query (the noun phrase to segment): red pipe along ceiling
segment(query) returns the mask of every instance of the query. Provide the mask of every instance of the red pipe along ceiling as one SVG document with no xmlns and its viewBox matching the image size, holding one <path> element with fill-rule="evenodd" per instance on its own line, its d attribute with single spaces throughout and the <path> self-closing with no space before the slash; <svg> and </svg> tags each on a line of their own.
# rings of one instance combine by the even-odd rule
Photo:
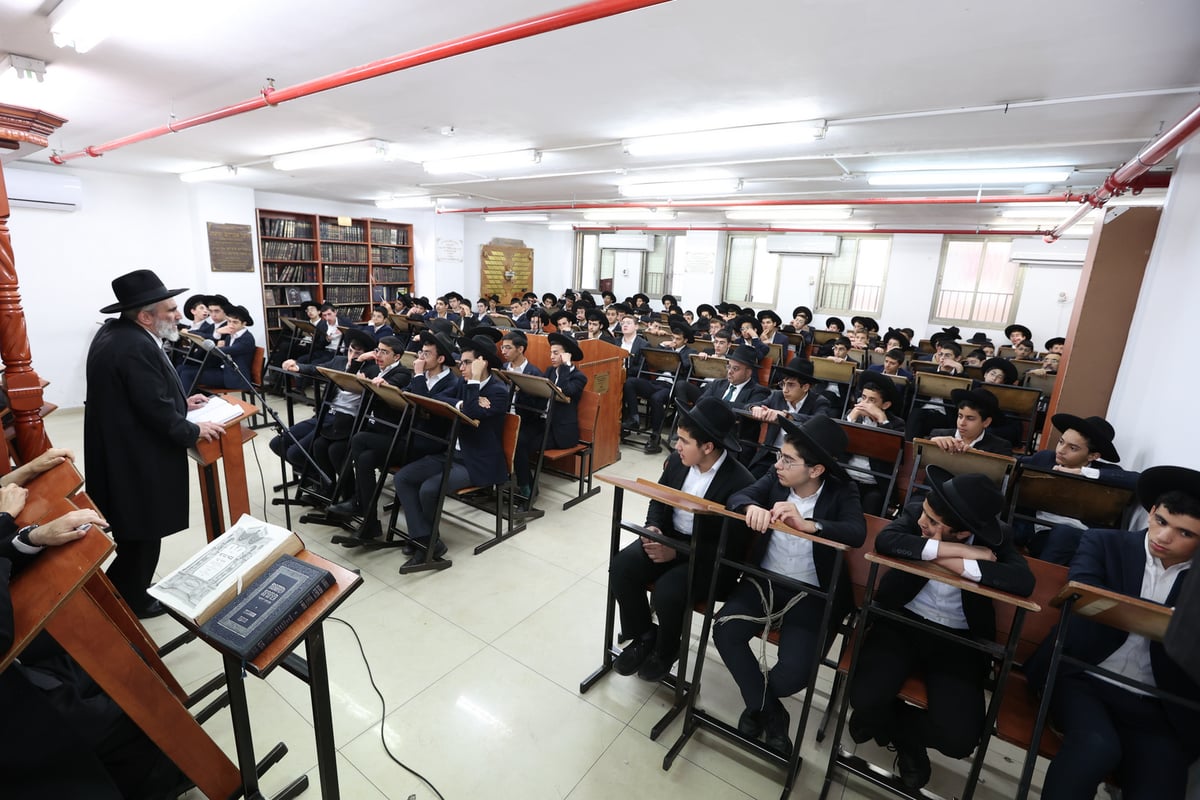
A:
<svg viewBox="0 0 1200 800">
<path fill-rule="evenodd" d="M 977 205 L 1023 203 L 1084 202 L 1087 195 L 1064 193 L 1053 195 L 1016 195 L 937 197 L 886 197 L 847 199 L 791 199 L 720 201 L 689 201 L 590 203 L 569 203 L 532 205 L 439 209 L 437 213 L 494 213 L 551 211 L 674 208 L 679 209 L 700 208 L 802 206 L 945 205 Z"/>
<path fill-rule="evenodd" d="M 955 229 L 905 228 L 865 228 L 857 229 L 845 228 L 746 226 L 636 226 L 592 224 L 574 225 L 574 230 L 582 232 L 669 232 L 710 231 L 740 232 L 795 233 L 868 234 L 892 234 L 973 235 L 993 234 L 1007 236 L 1041 236 L 1045 234 L 1045 230 L 1012 230 L 994 231 L 983 229 L 959 228 Z"/>
<path fill-rule="evenodd" d="M 1084 204 L 1066 220 L 1044 236 L 1046 242 L 1053 242 L 1095 207 L 1102 207 L 1108 199 L 1122 193 L 1149 170 L 1163 160 L 1170 152 L 1183 144 L 1200 130 L 1200 104 L 1157 139 L 1146 146 L 1134 157 L 1118 168 L 1106 178 L 1102 185 L 1084 198 Z"/>
<path fill-rule="evenodd" d="M 265 87 L 258 96 L 221 108 L 70 153 L 51 155 L 50 162 L 60 165 L 83 156 L 97 157 L 116 149 L 183 130 L 310 95 L 466 53 L 623 13 L 665 3 L 671 0 L 594 0 L 585 3 L 373 62 L 282 89 Z"/>
</svg>

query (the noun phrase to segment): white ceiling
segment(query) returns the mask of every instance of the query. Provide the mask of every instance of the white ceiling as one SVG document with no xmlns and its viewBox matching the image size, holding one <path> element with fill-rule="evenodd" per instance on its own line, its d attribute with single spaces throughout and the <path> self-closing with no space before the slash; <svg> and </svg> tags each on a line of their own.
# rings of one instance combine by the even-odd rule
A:
<svg viewBox="0 0 1200 800">
<path fill-rule="evenodd" d="M 667 3 L 475 52 L 133 145 L 71 166 L 134 173 L 175 173 L 225 163 L 240 167 L 229 183 L 268 191 L 360 202 L 421 189 L 438 197 L 446 208 L 618 202 L 620 181 L 672 180 L 692 171 L 743 179 L 738 199 L 853 198 L 953 193 L 946 189 L 869 189 L 864 173 L 884 169 L 1049 165 L 1075 167 L 1072 177 L 1052 191 L 1087 191 L 1200 101 L 1200 4 L 1193 0 L 1012 0 L 1008 2 L 843 0 L 672 0 Z M 270 77 L 282 87 L 562 8 L 569 0 L 372 1 L 218 0 L 196 3 L 131 0 L 141 7 L 119 30 L 85 55 L 53 46 L 46 17 L 58 0 L 0 0 L 0 51 L 48 61 L 46 82 L 0 83 L 0 101 L 41 108 L 70 120 L 52 139 L 52 148 L 67 153 L 254 97 Z M 810 118 L 829 120 L 825 138 L 773 150 L 729 152 L 698 158 L 635 158 L 622 152 L 622 137 Z M 368 138 L 393 142 L 409 161 L 283 173 L 269 166 L 270 155 Z M 995 207 L 872 207 L 856 209 L 850 226 L 953 226 L 996 224 Z M 540 164 L 521 170 L 481 175 L 427 176 L 420 160 L 533 147 L 544 153 Z M 679 225 L 724 223 L 722 212 L 708 209 L 680 212 Z M 1015 194 L 1024 187 L 982 186 L 958 193 Z M 46 164 L 49 151 L 25 155 L 23 161 Z M 580 213 L 560 211 L 554 220 L 580 221 Z"/>
</svg>

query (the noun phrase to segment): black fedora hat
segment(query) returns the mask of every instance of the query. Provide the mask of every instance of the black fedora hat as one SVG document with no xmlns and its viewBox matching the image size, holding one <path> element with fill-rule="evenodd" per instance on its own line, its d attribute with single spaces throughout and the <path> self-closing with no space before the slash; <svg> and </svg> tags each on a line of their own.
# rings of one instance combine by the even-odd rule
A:
<svg viewBox="0 0 1200 800">
<path fill-rule="evenodd" d="M 1053 347 L 1057 345 L 1065 345 L 1065 337 L 1058 336 L 1060 337 L 1053 337 L 1047 340 L 1044 344 L 1044 350 L 1049 351 Z"/>
<path fill-rule="evenodd" d="M 470 336 L 477 337 L 483 336 L 490 339 L 497 344 L 503 337 L 503 333 L 498 329 L 492 326 L 479 324 L 470 329 Z"/>
<path fill-rule="evenodd" d="M 561 320 L 566 320 L 569 325 L 574 325 L 575 316 L 572 312 L 560 309 L 550 314 L 549 319 L 550 323 L 558 326 Z"/>
<path fill-rule="evenodd" d="M 107 314 L 142 308 L 183 293 L 187 288 L 167 289 L 155 272 L 148 269 L 141 269 L 130 272 L 112 280 L 111 285 L 117 302 L 101 308 L 100 313 Z"/>
<path fill-rule="evenodd" d="M 686 342 L 690 343 L 695 341 L 695 331 L 683 318 L 672 318 L 669 323 L 670 331 L 683 335 Z"/>
<path fill-rule="evenodd" d="M 374 350 L 375 346 L 375 339 L 373 335 L 359 328 L 355 328 L 351 327 L 346 329 L 343 335 L 346 348 L 356 345 L 364 352 L 369 352 Z"/>
<path fill-rule="evenodd" d="M 756 317 L 752 315 L 741 315 L 733 319 L 730 324 L 733 330 L 740 334 L 742 327 L 746 324 L 750 324 L 754 329 L 757 334 L 761 334 L 762 330 L 761 321 Z"/>
<path fill-rule="evenodd" d="M 812 363 L 809 359 L 798 356 L 791 359 L 786 366 L 778 366 L 776 371 L 787 377 L 797 378 L 802 383 L 806 383 L 810 385 L 815 384 L 814 373 L 814 369 Z"/>
<path fill-rule="evenodd" d="M 597 308 L 591 306 L 585 313 L 585 321 L 589 322 L 594 321 L 604 324 L 607 320 L 604 312 Z"/>
<path fill-rule="evenodd" d="M 1098 416 L 1083 418 L 1070 414 L 1060 413 L 1052 416 L 1051 420 L 1054 427 L 1064 433 L 1071 428 L 1088 439 L 1089 445 L 1092 451 L 1098 452 L 1105 461 L 1116 463 L 1120 462 L 1120 456 L 1113 443 L 1115 436 L 1115 431 L 1108 421 Z"/>
<path fill-rule="evenodd" d="M 961 337 L 960 329 L 956 326 L 950 326 L 930 336 L 929 339 L 930 343 L 936 345 L 940 340 L 958 341 Z"/>
<path fill-rule="evenodd" d="M 1029 328 L 1023 325 L 1017 324 L 1007 326 L 1004 330 L 1005 337 L 1011 339 L 1012 332 L 1021 332 L 1023 335 L 1025 340 L 1032 340 L 1033 336 Z"/>
<path fill-rule="evenodd" d="M 990 545 L 997 546 L 1003 543 L 1003 530 L 998 519 L 1004 504 L 1004 498 L 991 479 L 980 473 L 971 473 L 956 476 L 935 464 L 926 468 L 926 480 L 931 489 L 953 512 L 977 538 Z"/>
<path fill-rule="evenodd" d="M 471 350 L 487 362 L 489 369 L 502 369 L 504 363 L 497 351 L 496 343 L 487 336 L 473 336 L 471 337 L 461 337 L 458 341 L 458 347 L 459 351 Z"/>
<path fill-rule="evenodd" d="M 879 324 L 875 319 L 865 316 L 855 316 L 851 318 L 851 325 L 861 325 L 867 332 L 879 330 Z"/>
<path fill-rule="evenodd" d="M 757 370 L 760 365 L 757 351 L 753 346 L 743 344 L 738 346 L 726 356 L 728 360 L 735 361 L 746 365 L 753 369 Z"/>
<path fill-rule="evenodd" d="M 693 426 L 697 427 L 728 451 L 736 453 L 742 450 L 736 434 L 736 418 L 731 407 L 726 403 L 717 398 L 706 397 L 700 399 L 690 411 L 682 408 L 677 409 L 689 429 Z"/>
<path fill-rule="evenodd" d="M 899 394 L 895 383 L 888 377 L 879 372 L 864 371 L 861 375 L 858 388 L 860 392 L 864 389 L 871 388 L 879 392 L 885 402 L 890 402 L 894 407 L 899 401 Z"/>
<path fill-rule="evenodd" d="M 901 330 L 893 328 L 889 328 L 882 338 L 885 344 L 891 339 L 895 339 L 902 350 L 908 350 L 911 346 L 911 342 L 908 336 Z"/>
<path fill-rule="evenodd" d="M 801 305 L 793 309 L 792 314 L 793 319 L 799 316 L 804 316 L 808 322 L 811 322 L 813 318 L 813 312 L 809 307 Z"/>
<path fill-rule="evenodd" d="M 428 344 L 432 345 L 437 349 L 438 353 L 444 357 L 448 365 L 454 364 L 456 360 L 456 348 L 454 340 L 446 333 L 426 330 L 420 333 L 418 337 L 421 346 Z"/>
<path fill-rule="evenodd" d="M 995 369 L 1001 370 L 1004 374 L 1004 384 L 1009 385 L 1015 385 L 1019 379 L 1019 374 L 1017 368 L 1010 360 L 998 357 L 992 357 L 983 361 L 980 368 L 985 377 L 990 370 Z"/>
<path fill-rule="evenodd" d="M 207 307 L 208 304 L 206 295 L 200 294 L 195 294 L 188 297 L 182 306 L 182 309 L 185 315 L 195 306 L 201 304 L 205 305 Z M 303 310 L 303 304 L 299 307 Z"/>
<path fill-rule="evenodd" d="M 548 345 L 558 345 L 564 348 L 570 355 L 573 362 L 579 361 L 585 358 L 583 352 L 576 339 L 568 335 L 556 332 L 547 335 Z"/>
<path fill-rule="evenodd" d="M 845 457 L 848 444 L 848 434 L 832 418 L 817 414 L 811 417 L 800 427 L 788 419 L 780 417 L 779 422 L 787 437 L 797 439 L 807 452 L 816 457 L 819 463 L 825 466 L 827 473 L 839 480 L 845 481 L 850 477 L 838 460 Z"/>
<path fill-rule="evenodd" d="M 759 310 L 756 317 L 761 321 L 765 319 L 771 319 L 777 328 L 782 325 L 782 319 L 778 313 L 770 309 Z"/>
<path fill-rule="evenodd" d="M 697 307 L 696 311 L 697 317 L 703 317 L 705 312 L 707 311 L 709 317 L 714 317 L 718 316 L 717 308 L 716 310 L 711 304 L 703 303 Z"/>
<path fill-rule="evenodd" d="M 1143 471 L 1138 480 L 1136 489 L 1139 501 L 1148 510 L 1157 503 L 1166 494 L 1176 490 L 1200 501 L 1200 472 L 1188 468 L 1176 466 L 1156 466 Z"/>
<path fill-rule="evenodd" d="M 971 338 L 965 340 L 967 344 L 971 344 L 980 346 L 985 345 L 992 345 L 992 342 L 985 333 L 981 331 L 977 331 Z"/>
<path fill-rule="evenodd" d="M 254 325 L 254 320 L 246 306 L 242 305 L 235 305 L 226 310 L 226 315 L 241 320 L 246 327 L 250 327 Z"/>
<path fill-rule="evenodd" d="M 951 391 L 950 398 L 953 404 L 957 405 L 965 401 L 970 401 L 973 406 L 979 409 L 983 417 L 989 419 L 995 419 L 999 412 L 999 405 L 996 396 L 982 387 L 973 389 L 955 389 Z"/>
</svg>

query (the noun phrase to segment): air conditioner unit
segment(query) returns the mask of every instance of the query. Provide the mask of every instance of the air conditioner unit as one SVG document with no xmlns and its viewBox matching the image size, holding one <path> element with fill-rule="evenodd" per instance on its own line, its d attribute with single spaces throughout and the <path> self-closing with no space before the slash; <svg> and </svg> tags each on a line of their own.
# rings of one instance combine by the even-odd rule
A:
<svg viewBox="0 0 1200 800">
<path fill-rule="evenodd" d="M 80 179 L 69 175 L 46 171 L 7 169 L 5 173 L 5 180 L 10 206 L 62 211 L 75 211 L 80 207 L 82 200 L 82 184 Z"/>
<path fill-rule="evenodd" d="M 603 234 L 598 237 L 598 244 L 600 249 L 634 250 L 650 252 L 654 250 L 654 235 L 628 234 Z"/>
<path fill-rule="evenodd" d="M 769 253 L 837 256 L 840 248 L 840 237 L 835 235 L 813 234 L 777 234 L 766 236 L 766 243 L 767 249 Z"/>
<path fill-rule="evenodd" d="M 1049 244 L 1039 237 L 1015 237 L 1012 241 L 1010 252 L 1010 261 L 1020 263 L 1065 266 L 1079 265 L 1085 260 L 1088 243 L 1087 238 L 1065 238 Z"/>
</svg>

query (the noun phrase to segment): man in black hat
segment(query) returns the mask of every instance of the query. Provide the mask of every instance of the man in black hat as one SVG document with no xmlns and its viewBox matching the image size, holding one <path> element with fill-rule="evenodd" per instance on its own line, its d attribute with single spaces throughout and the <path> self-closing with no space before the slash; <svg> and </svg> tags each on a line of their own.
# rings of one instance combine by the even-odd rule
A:
<svg viewBox="0 0 1200 800">
<path fill-rule="evenodd" d="M 619 552 L 610 564 L 610 586 L 619 608 L 621 631 L 630 641 L 615 661 L 614 668 L 621 675 L 636 675 L 655 683 L 667 675 L 678 655 L 684 615 L 693 613 L 688 603 L 688 555 L 648 538 L 639 538 Z M 726 503 L 734 492 L 751 484 L 754 479 L 734 457 L 740 447 L 732 431 L 735 423 L 732 411 L 718 400 L 701 399 L 691 412 L 681 410 L 677 441 L 658 483 L 717 503 Z M 695 561 L 691 586 L 693 600 L 707 595 L 716 561 L 716 550 L 723 520 L 708 514 L 697 519 L 691 514 L 656 501 L 650 501 L 645 527 L 668 538 L 688 542 L 694 550 L 692 557 Z M 746 530 L 738 526 L 731 529 L 726 548 L 737 553 L 744 545 Z M 718 580 L 718 599 L 723 599 L 736 577 L 735 571 L 723 569 Z M 651 608 L 659 619 L 657 627 L 652 623 Z M 648 602 L 646 587 L 652 583 L 654 588 Z"/>
<path fill-rule="evenodd" d="M 550 424 L 551 428 L 546 444 L 550 450 L 572 447 L 579 444 L 578 405 L 589 378 L 575 365 L 585 357 L 576 340 L 568 335 L 560 333 L 548 334 L 550 349 L 550 367 L 544 377 L 556 385 L 566 397 L 565 401 L 551 397 Z M 545 434 L 544 419 L 540 414 L 521 414 L 522 420 L 515 452 L 514 466 L 519 495 L 528 501 L 531 496 L 532 473 L 530 467 L 531 456 L 541 445 Z"/>
<path fill-rule="evenodd" d="M 875 598 L 880 606 L 936 628 L 937 632 L 887 618 L 876 618 L 865 636 L 849 698 L 854 711 L 849 724 L 850 735 L 859 744 L 871 738 L 896 745 L 899 778 L 911 791 L 928 783 L 932 768 L 925 748 L 932 747 L 953 759 L 968 757 L 980 739 L 985 718 L 984 692 L 990 661 L 986 656 L 941 634 L 993 641 L 997 627 L 991 598 L 912 573 L 892 569 L 880 579 Z M 961 578 L 1001 591 L 1025 597 L 1033 592 L 1035 579 L 1024 559 L 1014 547 L 1011 529 L 998 519 L 1005 499 L 989 478 L 978 473 L 955 476 L 935 465 L 926 470 L 931 493 L 908 504 L 899 517 L 877 535 L 876 551 L 897 558 L 933 562 Z M 928 700 L 926 710 L 900 702 L 896 696 L 906 679 L 915 672 L 923 675 Z"/>
<path fill-rule="evenodd" d="M 1051 716 L 1064 737 L 1062 745 L 1047 769 L 1041 796 L 1048 798 L 1090 798 L 1109 774 L 1117 773 L 1124 796 L 1132 798 L 1184 798 L 1189 767 L 1200 754 L 1200 712 L 1150 695 L 1144 690 L 1063 662 L 1059 668 L 1050 705 Z M 1088 530 L 1083 536 L 1067 579 L 1174 608 L 1187 581 L 1200 538 L 1200 471 L 1174 466 L 1159 466 L 1143 471 L 1136 488 L 1140 503 L 1149 511 L 1148 528 L 1135 533 L 1122 530 Z M 1062 653 L 1136 682 L 1200 702 L 1200 687 L 1158 642 L 1075 615 L 1070 621 Z M 1024 667 L 1032 688 L 1044 687 L 1057 631 L 1053 631 Z M 1194 629 L 1188 638 L 1195 643 Z"/>
<path fill-rule="evenodd" d="M 768 423 L 763 443 L 754 454 L 748 465 L 751 472 L 756 478 L 760 478 L 770 470 L 786 436 L 786 430 L 780 422 L 790 420 L 798 426 L 814 416 L 829 416 L 833 413 L 828 398 L 820 392 L 813 390 L 816 383 L 811 362 L 807 358 L 795 357 L 785 366 L 778 367 L 779 379 L 779 388 L 771 392 L 762 403 L 749 406 L 749 411 L 753 419 Z"/>
<path fill-rule="evenodd" d="M 666 406 L 675 385 L 686 381 L 691 369 L 690 354 L 695 351 L 688 346 L 695 338 L 691 328 L 681 317 L 671 320 L 671 339 L 656 347 L 641 349 L 645 350 L 658 349 L 678 353 L 680 358 L 680 370 L 675 374 L 661 373 L 652 378 L 640 376 L 627 378 L 623 390 L 624 414 L 625 428 L 634 429 L 638 420 L 638 398 L 644 398 L 647 402 L 650 426 L 650 436 L 644 447 L 644 453 L 653 454 L 662 452 L 661 431 L 665 420 Z"/>
<path fill-rule="evenodd" d="M 952 429 L 935 429 L 930 432 L 930 440 L 940 448 L 948 452 L 963 452 L 972 449 L 999 455 L 1012 456 L 1012 443 L 993 434 L 988 429 L 999 412 L 998 402 L 995 395 L 985 389 L 952 389 L 950 400 L 956 406 L 956 427 Z"/>
<path fill-rule="evenodd" d="M 893 412 L 900 402 L 900 392 L 890 378 L 878 373 L 863 372 L 858 383 L 857 399 L 846 415 L 847 421 L 870 427 L 878 427 L 894 431 L 903 432 L 905 425 L 904 420 Z M 877 478 L 871 471 L 887 473 L 894 467 L 891 463 L 861 455 L 853 455 L 848 462 L 850 478 L 858 484 L 863 507 L 869 513 L 882 515 L 886 510 L 884 492 Z"/>
<path fill-rule="evenodd" d="M 1060 412 L 1052 417 L 1052 424 L 1061 434 L 1054 449 L 1043 450 L 1020 459 L 1023 466 L 1069 473 L 1109 485 L 1133 489 L 1140 473 L 1127 471 L 1117 465 L 1121 458 L 1114 445 L 1115 431 L 1105 418 L 1097 416 L 1084 418 Z M 1014 525 L 1018 544 L 1025 546 L 1031 554 L 1043 560 L 1068 566 L 1087 526 L 1079 520 L 1038 510 L 1036 514 L 1037 524 L 1019 520 Z"/>
<path fill-rule="evenodd" d="M 1022 341 L 1032 341 L 1033 337 L 1029 328 L 1023 325 L 1017 324 L 1007 326 L 1004 330 L 1004 336 L 1009 339 L 1012 346 L 1015 347 Z"/>
<path fill-rule="evenodd" d="M 103 314 L 119 312 L 119 318 L 107 321 L 91 342 L 86 363 L 87 388 L 85 404 L 84 451 L 89 494 L 112 527 L 118 553 L 106 573 L 129 606 L 142 618 L 163 614 L 165 609 L 145 592 L 153 578 L 163 537 L 189 527 L 189 447 L 224 434 L 224 426 L 211 422 L 191 423 L 186 418 L 187 411 L 202 407 L 208 400 L 203 395 L 185 396 L 185 388 L 161 346 L 164 340 L 177 341 L 181 316 L 174 298 L 187 289 L 168 289 L 152 270 L 135 270 L 111 281 L 117 302 L 100 309 Z"/>
<path fill-rule="evenodd" d="M 447 457 L 453 460 L 444 490 L 449 493 L 468 486 L 492 486 L 506 482 L 509 476 L 503 445 L 504 422 L 508 409 L 508 388 L 502 381 L 491 376 L 491 370 L 503 369 L 494 341 L 485 336 L 460 339 L 460 366 L 463 382 L 457 399 L 452 402 L 461 412 L 479 422 L 478 426 L 461 425 L 452 451 L 431 454 L 406 464 L 394 476 L 395 495 L 403 510 L 410 545 L 405 551 L 412 554 L 406 565 L 411 567 L 425 561 L 423 550 L 429 547 L 433 531 L 433 518 L 442 499 L 442 479 Z M 434 558 L 440 558 L 448 549 L 440 537 L 433 551 Z M 422 380 L 419 376 L 414 378 L 413 385 Z"/>
<path fill-rule="evenodd" d="M 752 485 L 734 494 L 727 504 L 730 509 L 745 514 L 749 529 L 768 535 L 753 538 L 747 563 L 800 582 L 827 590 L 832 583 L 835 552 L 803 538 L 769 530 L 770 524 L 779 522 L 799 530 L 854 547 L 862 546 L 867 532 L 856 487 L 838 461 L 846 456 L 847 434 L 829 417 L 815 416 L 799 427 L 786 419 L 780 421 L 786 436 L 772 469 Z M 825 643 L 816 640 L 826 600 L 802 594 L 791 587 L 744 574 L 717 616 L 712 639 L 741 692 L 745 706 L 738 723 L 739 732 L 752 739 L 765 734 L 767 747 L 785 755 L 790 753 L 789 716 L 780 700 L 803 689 L 817 659 L 826 651 L 837 630 L 831 624 Z M 777 662 L 765 675 L 749 643 L 755 635 L 776 624 L 780 632 Z M 848 571 L 844 561 L 831 619 L 840 621 L 854 605 Z"/>
<path fill-rule="evenodd" d="M 1065 338 L 1060 336 L 1048 339 L 1044 344 L 1044 352 L 1047 353 L 1062 354 L 1065 348 Z"/>
<path fill-rule="evenodd" d="M 579 338 L 586 339 L 598 339 L 614 345 L 615 341 L 607 326 L 605 313 L 596 308 L 588 308 L 585 313 L 586 329 Z"/>
</svg>

